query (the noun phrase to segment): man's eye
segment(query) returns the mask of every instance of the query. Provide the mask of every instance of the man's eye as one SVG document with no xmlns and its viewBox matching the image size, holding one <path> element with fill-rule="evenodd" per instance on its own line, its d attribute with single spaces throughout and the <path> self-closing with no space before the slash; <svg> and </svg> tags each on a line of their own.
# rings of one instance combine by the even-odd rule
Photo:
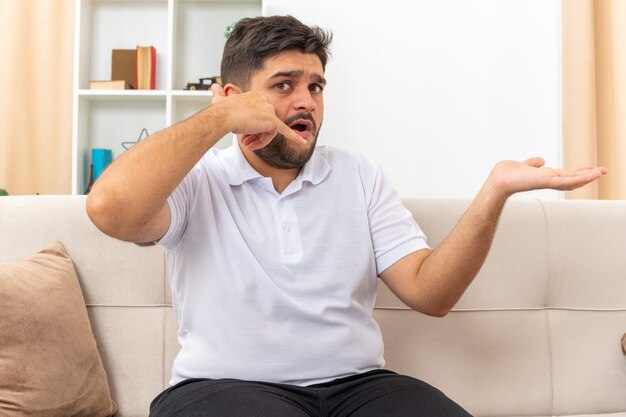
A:
<svg viewBox="0 0 626 417">
<path fill-rule="evenodd" d="M 282 82 L 277 84 L 276 83 L 275 87 L 280 90 L 285 91 L 289 90 L 291 86 L 288 84 L 290 83 Z"/>
<path fill-rule="evenodd" d="M 313 84 L 309 86 L 309 90 L 312 92 L 318 93 L 323 91 L 323 87 L 321 85 L 317 84 Z"/>
</svg>

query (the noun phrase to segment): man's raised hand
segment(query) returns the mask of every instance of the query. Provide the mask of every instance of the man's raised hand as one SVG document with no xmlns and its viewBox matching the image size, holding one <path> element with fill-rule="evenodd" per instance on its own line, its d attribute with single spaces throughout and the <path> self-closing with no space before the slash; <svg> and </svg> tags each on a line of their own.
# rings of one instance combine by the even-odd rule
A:
<svg viewBox="0 0 626 417">
<path fill-rule="evenodd" d="M 598 179 L 608 172 L 604 167 L 587 166 L 571 169 L 556 169 L 545 167 L 545 161 L 541 158 L 531 158 L 523 162 L 511 161 L 502 161 L 496 164 L 489 177 L 488 181 L 493 190 L 505 197 L 518 192 L 540 189 L 552 189 L 564 191 L 574 190 Z"/>
<path fill-rule="evenodd" d="M 215 82 L 211 87 L 213 95 L 212 105 L 219 105 L 225 110 L 224 118 L 228 130 L 241 136 L 242 144 L 251 150 L 260 149 L 272 141 L 278 133 L 297 144 L 302 145 L 308 142 L 298 135 L 281 120 L 277 117 L 274 106 L 264 96 L 252 91 L 226 96 L 223 88 Z"/>
</svg>

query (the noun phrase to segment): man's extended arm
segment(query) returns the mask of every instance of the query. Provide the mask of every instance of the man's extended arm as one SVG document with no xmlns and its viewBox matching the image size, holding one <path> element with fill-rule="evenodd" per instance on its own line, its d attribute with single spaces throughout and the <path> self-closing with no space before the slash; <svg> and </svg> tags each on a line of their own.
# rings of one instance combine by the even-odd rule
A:
<svg viewBox="0 0 626 417">
<path fill-rule="evenodd" d="M 91 190 L 87 200 L 87 212 L 94 224 L 105 233 L 119 239 L 140 243 L 158 240 L 164 235 L 170 225 L 170 215 L 167 198 L 203 155 L 221 138 L 229 132 L 252 135 L 261 142 L 266 143 L 272 140 L 278 132 L 296 141 L 303 141 L 276 116 L 274 107 L 264 98 L 254 92 L 226 96 L 220 86 L 215 85 L 213 89 L 214 97 L 211 105 L 188 119 L 151 135 L 149 139 L 139 142 L 115 160 L 102 174 Z"/>
<path fill-rule="evenodd" d="M 595 180 L 607 172 L 605 168 L 585 167 L 574 170 L 556 170 L 543 167 L 544 161 L 538 157 L 524 162 L 505 161 L 498 163 L 470 206 L 450 234 L 434 251 L 426 250 L 419 251 L 403 258 L 379 275 L 398 297 L 413 309 L 429 315 L 441 317 L 446 315 L 458 301 L 479 271 L 490 249 L 495 233 L 500 215 L 507 199 L 516 192 L 547 188 L 562 190 L 575 189 Z"/>
</svg>

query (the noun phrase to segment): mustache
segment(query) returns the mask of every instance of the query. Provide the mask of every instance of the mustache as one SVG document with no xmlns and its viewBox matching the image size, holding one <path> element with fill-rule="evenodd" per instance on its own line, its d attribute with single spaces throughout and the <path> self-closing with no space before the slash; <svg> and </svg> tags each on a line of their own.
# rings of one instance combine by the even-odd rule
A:
<svg viewBox="0 0 626 417">
<path fill-rule="evenodd" d="M 297 120 L 307 120 L 312 122 L 312 127 L 313 133 L 317 133 L 317 126 L 315 120 L 310 112 L 299 112 L 284 120 L 283 123 L 289 126 L 295 122 Z"/>
</svg>

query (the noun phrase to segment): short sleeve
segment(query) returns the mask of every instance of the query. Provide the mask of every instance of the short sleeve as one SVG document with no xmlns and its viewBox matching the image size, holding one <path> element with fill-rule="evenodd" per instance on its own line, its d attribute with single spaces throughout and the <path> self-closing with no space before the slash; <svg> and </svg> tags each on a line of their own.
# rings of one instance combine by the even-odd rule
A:
<svg viewBox="0 0 626 417">
<path fill-rule="evenodd" d="M 166 233 L 158 243 L 167 249 L 172 249 L 177 246 L 183 235 L 186 229 L 190 209 L 195 197 L 201 170 L 197 165 L 190 171 L 170 195 L 167 200 L 170 210 L 171 216 L 170 225 Z"/>
<path fill-rule="evenodd" d="M 362 157 L 360 168 L 368 206 L 368 216 L 378 275 L 402 258 L 416 251 L 429 248 L 425 235 L 413 218 L 411 212 L 403 205 L 399 195 L 378 166 Z"/>
</svg>

